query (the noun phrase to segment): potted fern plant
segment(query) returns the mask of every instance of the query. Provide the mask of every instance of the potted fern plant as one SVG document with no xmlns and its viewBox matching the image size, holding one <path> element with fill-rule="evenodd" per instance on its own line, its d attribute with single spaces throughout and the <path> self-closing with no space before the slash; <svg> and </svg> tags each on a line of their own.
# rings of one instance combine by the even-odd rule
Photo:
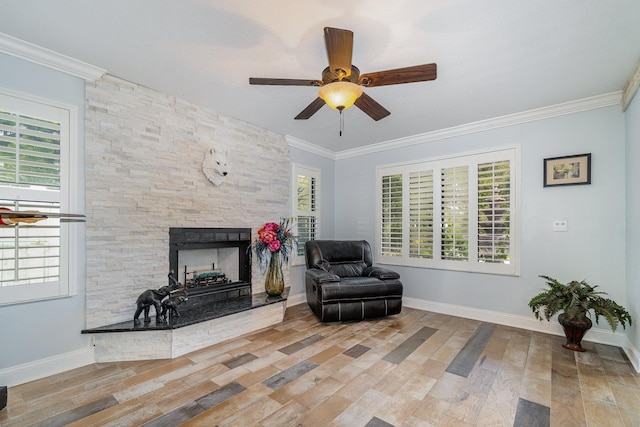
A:
<svg viewBox="0 0 640 427">
<path fill-rule="evenodd" d="M 567 340 L 563 347 L 575 351 L 585 351 L 580 344 L 584 334 L 593 326 L 590 317 L 592 312 L 598 324 L 600 316 L 605 318 L 614 332 L 620 324 L 625 328 L 627 323 L 631 326 L 632 320 L 630 315 L 625 308 L 605 296 L 605 292 L 596 291 L 597 285 L 592 286 L 584 281 L 572 281 L 567 284 L 563 284 L 550 277 L 542 275 L 540 277 L 545 279 L 548 289 L 533 297 L 528 304 L 537 319 L 549 321 L 552 316 L 559 312 L 558 320 L 564 330 Z"/>
</svg>

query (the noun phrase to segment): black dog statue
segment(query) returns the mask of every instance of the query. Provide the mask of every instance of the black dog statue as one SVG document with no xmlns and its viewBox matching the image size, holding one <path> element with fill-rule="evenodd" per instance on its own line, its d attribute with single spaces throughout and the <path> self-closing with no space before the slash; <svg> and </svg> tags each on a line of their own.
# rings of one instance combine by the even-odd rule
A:
<svg viewBox="0 0 640 427">
<path fill-rule="evenodd" d="M 161 314 L 165 321 L 167 321 L 169 316 L 173 316 L 180 317 L 179 310 L 178 312 L 177 306 L 188 300 L 187 295 L 174 295 L 161 302 L 162 310 Z"/>
<path fill-rule="evenodd" d="M 151 320 L 149 316 L 150 307 L 154 306 L 156 314 L 156 323 L 162 323 L 162 308 L 161 303 L 164 298 L 170 294 L 172 287 L 170 286 L 164 286 L 157 290 L 146 290 L 139 296 L 136 302 L 137 308 L 134 317 L 134 324 L 140 324 L 138 317 L 144 309 L 144 323 L 150 323 Z"/>
</svg>

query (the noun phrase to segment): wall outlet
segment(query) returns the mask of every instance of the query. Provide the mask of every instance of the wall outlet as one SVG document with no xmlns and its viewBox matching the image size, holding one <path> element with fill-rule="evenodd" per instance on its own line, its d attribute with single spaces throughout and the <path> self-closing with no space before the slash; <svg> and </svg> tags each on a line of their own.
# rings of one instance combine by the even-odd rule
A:
<svg viewBox="0 0 640 427">
<path fill-rule="evenodd" d="M 568 224 L 567 220 L 554 220 L 552 226 L 552 230 L 555 232 L 564 232 L 568 231 Z"/>
</svg>

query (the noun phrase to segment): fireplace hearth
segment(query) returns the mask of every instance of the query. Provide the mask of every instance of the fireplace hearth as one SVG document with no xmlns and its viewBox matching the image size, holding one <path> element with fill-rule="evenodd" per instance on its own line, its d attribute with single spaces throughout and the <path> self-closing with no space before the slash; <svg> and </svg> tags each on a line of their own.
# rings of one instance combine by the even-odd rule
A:
<svg viewBox="0 0 640 427">
<path fill-rule="evenodd" d="M 136 324 L 131 320 L 94 328 L 82 330 L 83 334 L 122 332 L 155 331 L 173 330 L 221 318 L 238 313 L 280 303 L 285 303 L 288 298 L 288 287 L 283 294 L 277 297 L 272 297 L 264 293 L 221 299 L 218 293 L 203 294 L 193 298 L 189 297 L 189 300 L 179 306 L 180 317 L 171 316 L 169 321 L 157 323 L 153 314 L 149 323 L 140 322 Z"/>
<path fill-rule="evenodd" d="M 167 321 L 156 322 L 155 315 L 151 315 L 151 321 L 147 323 L 133 321 L 134 310 L 132 303 L 131 319 L 95 328 L 82 330 L 82 334 L 91 334 L 96 362 L 115 362 L 119 361 L 173 358 L 282 322 L 285 314 L 289 289 L 279 296 L 272 297 L 263 292 L 252 292 L 251 277 L 251 230 L 247 228 L 170 228 L 169 264 L 173 274 L 169 281 L 172 286 L 176 280 L 186 286 L 188 300 L 177 306 L 179 316 L 169 316 Z"/>
</svg>

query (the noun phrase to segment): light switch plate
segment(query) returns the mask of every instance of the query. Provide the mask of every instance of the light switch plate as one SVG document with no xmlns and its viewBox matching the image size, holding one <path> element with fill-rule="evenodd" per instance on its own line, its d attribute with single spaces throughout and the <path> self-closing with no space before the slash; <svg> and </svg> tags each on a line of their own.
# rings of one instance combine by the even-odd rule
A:
<svg viewBox="0 0 640 427">
<path fill-rule="evenodd" d="M 567 220 L 554 220 L 552 226 L 552 230 L 555 232 L 564 232 L 568 231 L 568 224 Z"/>
</svg>

